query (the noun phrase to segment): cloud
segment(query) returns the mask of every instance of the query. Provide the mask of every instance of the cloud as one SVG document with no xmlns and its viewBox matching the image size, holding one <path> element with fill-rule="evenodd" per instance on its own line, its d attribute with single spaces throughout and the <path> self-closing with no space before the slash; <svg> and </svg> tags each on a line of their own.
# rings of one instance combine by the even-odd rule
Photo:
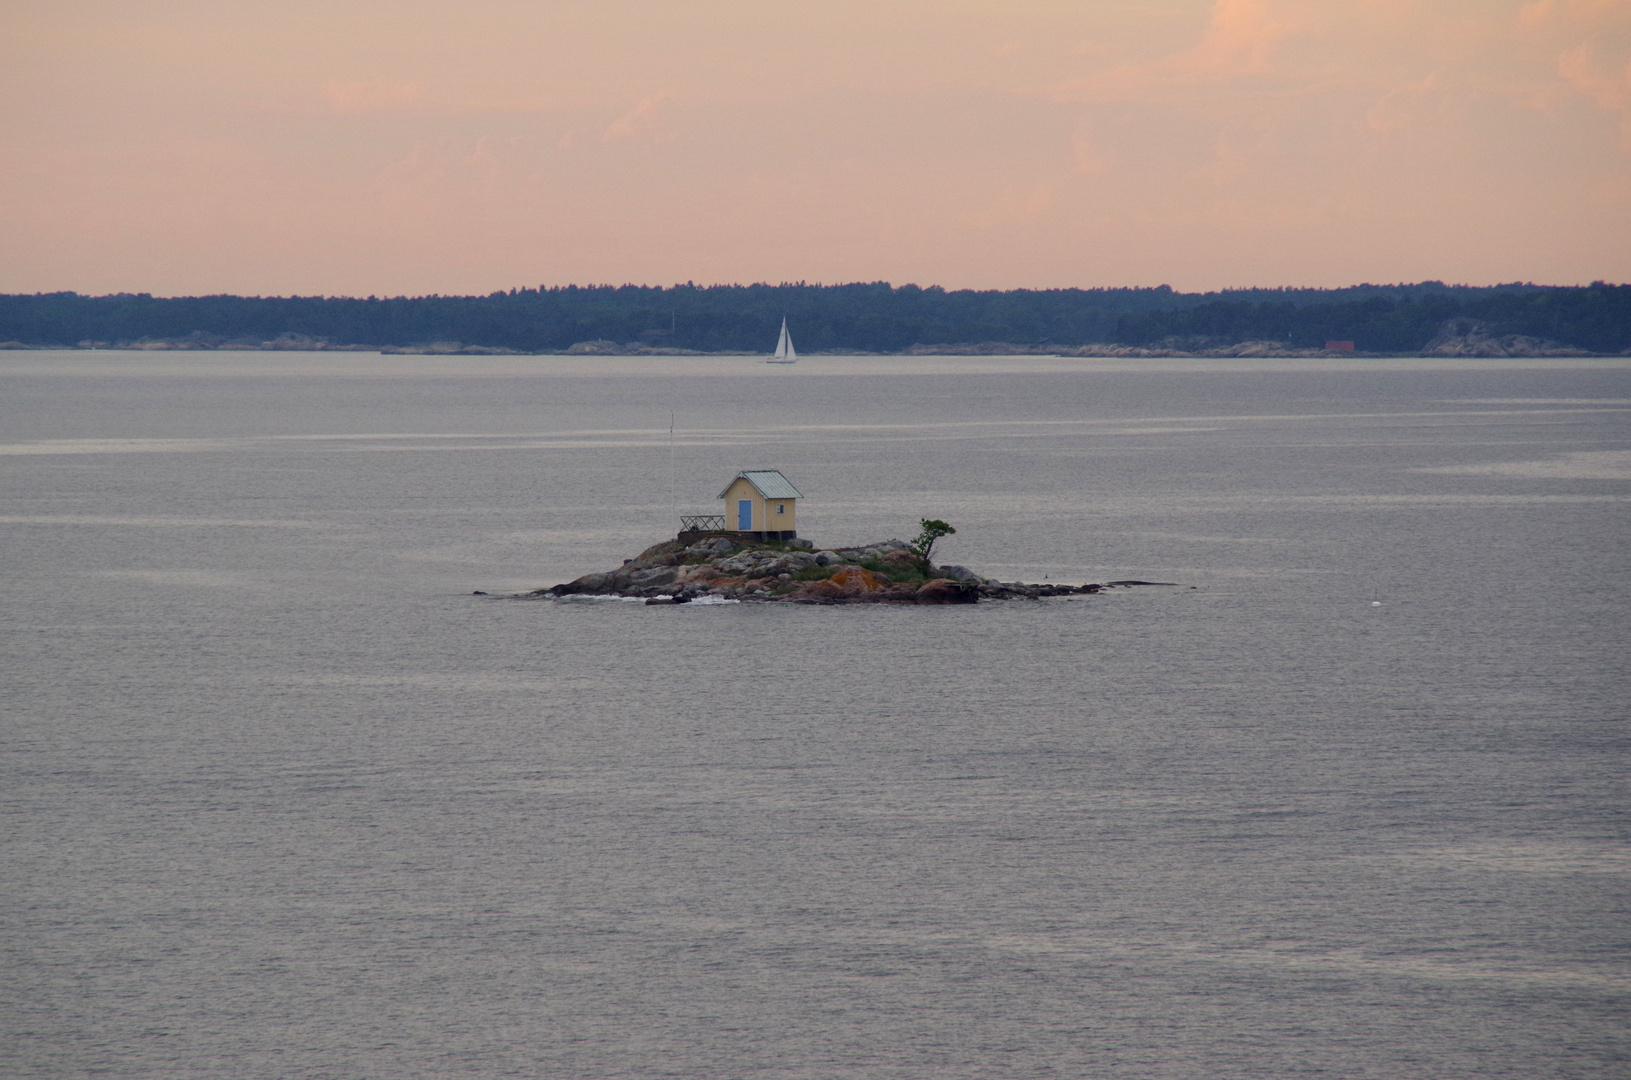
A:
<svg viewBox="0 0 1631 1080">
<path fill-rule="evenodd" d="M 1058 205 L 1061 185 L 1058 181 L 1049 179 L 1039 182 L 1003 188 L 988 204 L 958 216 L 961 224 L 974 229 L 989 230 L 1020 225 L 1034 225 L 1049 217 Z"/>
<path fill-rule="evenodd" d="M 1618 22 L 1623 30 L 1626 23 L 1631 21 L 1631 5 L 1624 0 L 1539 0 L 1525 5 L 1518 14 L 1518 23 L 1524 30 L 1533 31 L 1559 25 L 1599 28 Z"/>
<path fill-rule="evenodd" d="M 1521 8 L 1516 21 L 1520 34 L 1555 57 L 1556 85 L 1544 88 L 1532 100 L 1535 107 L 1552 108 L 1568 97 L 1585 97 L 1601 111 L 1617 115 L 1621 149 L 1631 154 L 1631 0 L 1541 0 Z"/>
<path fill-rule="evenodd" d="M 1091 124 L 1084 121 L 1076 126 L 1071 142 L 1072 158 L 1074 172 L 1083 175 L 1092 175 L 1105 172 L 1110 168 L 1112 163 L 1109 156 L 1100 145 Z"/>
<path fill-rule="evenodd" d="M 1622 62 L 1617 58 L 1604 57 L 1596 43 L 1588 41 L 1568 50 L 1559 57 L 1558 74 L 1575 90 L 1592 99 L 1605 111 L 1620 112 L 1631 108 L 1631 59 Z"/>
<path fill-rule="evenodd" d="M 1292 24 L 1282 15 L 1277 15 L 1267 0 L 1216 0 L 1208 35 L 1198 47 L 1169 58 L 1166 65 L 1173 73 L 1201 80 L 1267 74 L 1271 70 L 1276 49 L 1292 32 Z"/>
<path fill-rule="evenodd" d="M 415 83 L 374 80 L 354 83 L 328 83 L 321 88 L 330 112 L 349 115 L 403 111 L 419 106 L 423 96 L 421 87 Z"/>
<path fill-rule="evenodd" d="M 1267 0 L 1216 0 L 1205 36 L 1195 47 L 1170 54 L 1152 62 L 1123 64 L 1081 79 L 1067 81 L 1047 88 L 1048 95 L 1063 101 L 1101 101 L 1158 96 L 1169 90 L 1275 74 L 1275 60 L 1282 44 L 1298 30 L 1296 21 Z M 1102 49 L 1077 46 L 1078 55 L 1092 55 Z"/>
<path fill-rule="evenodd" d="M 1441 73 L 1436 71 L 1422 79 L 1410 82 L 1382 94 L 1365 113 L 1365 125 L 1372 132 L 1384 133 L 1403 130 L 1416 124 L 1425 106 L 1441 89 Z"/>
<path fill-rule="evenodd" d="M 1212 126 L 1216 131 L 1259 132 L 1265 147 L 1288 141 L 1307 146 L 1320 141 L 1397 139 L 1437 128 L 1448 142 L 1487 139 L 1495 110 L 1516 108 L 1558 112 L 1584 134 L 1577 106 L 1583 99 L 1618 120 L 1620 144 L 1631 151 L 1631 0 L 1481 0 L 1481 4 L 1429 4 L 1408 0 L 1214 0 L 1206 30 L 1197 44 L 1143 61 L 1122 63 L 1028 91 L 1066 105 L 1147 107 Z M 1598 124 L 1595 135 L 1615 139 L 1609 124 Z M 1481 115 L 1487 130 L 1474 130 Z M 1106 146 L 1093 159 L 1104 162 Z"/>
<path fill-rule="evenodd" d="M 324 104 L 318 111 L 334 115 L 353 116 L 407 114 L 445 119 L 450 118 L 487 115 L 515 115 L 553 111 L 559 107 L 552 99 L 525 97 L 486 97 L 474 96 L 452 100 L 434 100 L 421 84 L 381 79 L 346 83 L 327 83 L 320 88 Z"/>
<path fill-rule="evenodd" d="M 642 99 L 634 107 L 614 121 L 601 136 L 601 142 L 612 143 L 635 139 L 651 134 L 655 131 L 659 104 L 674 95 L 664 93 Z"/>
<path fill-rule="evenodd" d="M 454 206 L 499 206 L 536 197 L 539 192 L 539 176 L 528 165 L 535 155 L 527 140 L 515 138 L 500 140 L 481 136 L 470 142 L 455 139 L 416 143 L 401 157 L 379 172 L 380 189 L 386 206 L 424 208 L 432 204 L 443 209 Z"/>
<path fill-rule="evenodd" d="M 0 278 L 10 291 L 482 291 L 519 281 L 741 279 L 902 280 L 988 286 L 1172 282 L 1177 287 L 1408 279 L 1620 281 L 1631 267 L 1631 158 L 1631 0 L 1056 0 L 1027 4 L 933 0 L 753 6 L 742 0 L 493 1 L 478 20 L 449 5 L 406 4 L 382 27 L 377 0 L 327 0 L 296 20 L 277 7 L 128 0 L 87 24 L 74 6 L 32 2 L 42 28 L 0 40 L 0 204 Z M 651 153 L 683 127 L 684 147 Z"/>
<path fill-rule="evenodd" d="M 1620 149 L 1631 154 L 1631 54 L 1631 50 L 1620 48 L 1616 56 L 1598 42 L 1586 41 L 1564 52 L 1558 59 L 1558 74 L 1571 89 L 1593 101 L 1600 110 L 1619 115 Z"/>
</svg>

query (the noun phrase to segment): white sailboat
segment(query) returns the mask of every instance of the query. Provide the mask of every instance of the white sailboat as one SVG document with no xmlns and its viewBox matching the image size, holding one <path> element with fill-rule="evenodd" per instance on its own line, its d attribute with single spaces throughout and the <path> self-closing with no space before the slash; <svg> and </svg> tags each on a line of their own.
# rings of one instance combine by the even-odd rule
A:
<svg viewBox="0 0 1631 1080">
<path fill-rule="evenodd" d="M 785 317 L 784 317 L 777 346 L 773 356 L 765 362 L 772 363 L 791 364 L 797 362 L 797 355 L 788 330 Z"/>
</svg>

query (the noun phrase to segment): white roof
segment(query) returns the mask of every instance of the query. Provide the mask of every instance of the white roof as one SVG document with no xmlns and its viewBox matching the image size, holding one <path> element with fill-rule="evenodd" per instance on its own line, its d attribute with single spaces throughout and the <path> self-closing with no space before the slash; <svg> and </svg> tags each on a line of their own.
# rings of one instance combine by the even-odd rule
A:
<svg viewBox="0 0 1631 1080">
<path fill-rule="evenodd" d="M 738 473 L 732 480 L 732 484 L 738 479 L 745 479 L 756 488 L 763 497 L 773 499 L 793 499 L 802 498 L 801 494 L 781 472 L 776 470 L 747 470 Z M 727 485 L 726 489 L 719 494 L 718 498 L 724 498 L 731 485 Z"/>
</svg>

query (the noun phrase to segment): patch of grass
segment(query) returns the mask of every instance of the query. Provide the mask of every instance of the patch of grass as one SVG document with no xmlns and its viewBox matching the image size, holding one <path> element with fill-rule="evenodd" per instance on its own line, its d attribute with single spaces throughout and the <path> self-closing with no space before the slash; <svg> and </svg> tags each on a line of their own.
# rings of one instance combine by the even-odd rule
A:
<svg viewBox="0 0 1631 1080">
<path fill-rule="evenodd" d="M 906 583 L 911 582 L 920 583 L 928 579 L 921 565 L 886 562 L 876 559 L 867 559 L 857 564 L 888 580 L 898 583 Z"/>
<path fill-rule="evenodd" d="M 854 563 L 833 564 L 825 567 L 814 566 L 793 572 L 792 577 L 799 583 L 829 579 L 847 566 L 859 566 L 893 583 L 909 583 L 920 584 L 936 576 L 919 564 L 903 564 L 899 562 L 886 562 L 876 559 L 869 559 Z"/>
</svg>

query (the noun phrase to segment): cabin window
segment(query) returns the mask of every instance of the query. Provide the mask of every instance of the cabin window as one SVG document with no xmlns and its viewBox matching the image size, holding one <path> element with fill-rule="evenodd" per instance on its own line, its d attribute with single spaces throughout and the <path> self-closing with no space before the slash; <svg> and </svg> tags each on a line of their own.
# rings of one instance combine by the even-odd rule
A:
<svg viewBox="0 0 1631 1080">
<path fill-rule="evenodd" d="M 785 503 L 778 503 L 776 512 L 779 514 L 785 514 Z"/>
</svg>

